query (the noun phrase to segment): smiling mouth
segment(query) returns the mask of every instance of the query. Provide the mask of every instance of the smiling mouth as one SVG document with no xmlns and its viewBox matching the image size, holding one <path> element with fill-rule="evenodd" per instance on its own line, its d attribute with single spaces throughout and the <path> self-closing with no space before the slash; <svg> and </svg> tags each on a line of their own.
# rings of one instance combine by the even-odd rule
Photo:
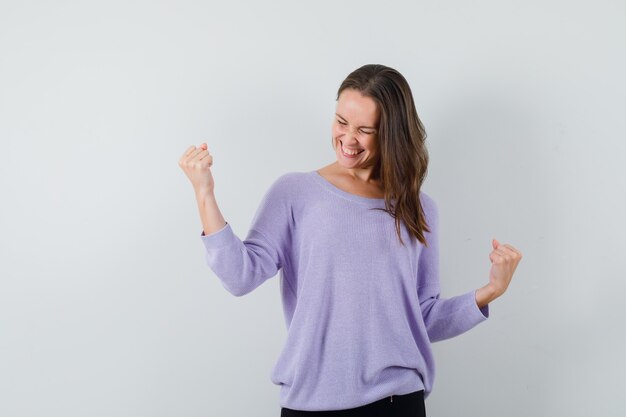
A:
<svg viewBox="0 0 626 417">
<path fill-rule="evenodd" d="M 360 153 L 364 152 L 365 149 L 362 149 L 360 150 L 355 154 L 348 153 L 344 151 L 345 147 L 344 149 L 342 142 L 341 145 L 341 149 L 343 154 L 349 157 L 354 157 L 360 154 Z"/>
</svg>

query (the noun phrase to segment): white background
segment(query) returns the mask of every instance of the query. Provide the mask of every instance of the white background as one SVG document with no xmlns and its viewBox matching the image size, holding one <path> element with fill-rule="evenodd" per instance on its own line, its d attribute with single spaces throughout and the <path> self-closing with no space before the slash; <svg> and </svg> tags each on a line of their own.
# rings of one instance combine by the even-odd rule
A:
<svg viewBox="0 0 626 417">
<path fill-rule="evenodd" d="M 619 1 L 342 1 L 203 2 L 177 1 L 2 1 L 0 12 L 0 416 L 279 416 L 278 389 L 268 378 L 286 336 L 277 277 L 242 298 L 230 295 L 204 263 L 200 221 L 191 185 L 176 163 L 186 148 L 206 141 L 213 156 L 217 198 L 224 215 L 240 238 L 244 236 L 265 190 L 283 172 L 315 170 L 335 160 L 329 136 L 337 88 L 348 73 L 366 63 L 380 63 L 398 69 L 411 85 L 420 118 L 426 127 L 431 161 L 424 189 L 440 205 L 442 296 L 454 296 L 487 283 L 492 236 L 521 250 L 524 255 L 507 293 L 492 303 L 490 319 L 459 337 L 434 344 L 437 366 L 434 390 L 426 402 L 428 416 L 624 416 L 625 328 L 623 320 L 625 203 L 625 139 L 626 7 Z"/>
</svg>

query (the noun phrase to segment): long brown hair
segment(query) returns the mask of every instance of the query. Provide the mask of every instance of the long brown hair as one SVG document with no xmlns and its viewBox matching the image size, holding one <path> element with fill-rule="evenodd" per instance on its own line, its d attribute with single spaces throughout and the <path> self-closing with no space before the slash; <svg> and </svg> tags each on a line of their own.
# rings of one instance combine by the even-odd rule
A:
<svg viewBox="0 0 626 417">
<path fill-rule="evenodd" d="M 419 197 L 422 184 L 426 176 L 429 158 L 427 149 L 425 145 L 426 131 L 417 114 L 411 90 L 407 81 L 397 70 L 380 64 L 367 64 L 351 72 L 340 85 L 337 94 L 337 101 L 343 89 L 350 88 L 358 90 L 362 95 L 370 97 L 375 101 L 380 112 L 378 131 L 378 151 L 380 156 L 372 174 L 373 179 L 379 180 L 384 190 L 385 209 L 395 220 L 397 235 L 403 246 L 399 222 L 404 222 L 411 237 L 417 238 L 421 243 L 427 246 L 424 231 L 430 232 Z M 397 203 L 392 203 L 393 198 Z"/>
</svg>

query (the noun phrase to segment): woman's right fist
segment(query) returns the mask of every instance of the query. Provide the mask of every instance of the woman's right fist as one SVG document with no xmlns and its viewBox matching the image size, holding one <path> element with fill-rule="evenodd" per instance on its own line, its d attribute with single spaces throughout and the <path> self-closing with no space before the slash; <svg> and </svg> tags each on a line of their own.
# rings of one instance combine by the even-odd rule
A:
<svg viewBox="0 0 626 417">
<path fill-rule="evenodd" d="M 206 143 L 202 143 L 200 147 L 190 146 L 179 159 L 179 165 L 191 182 L 196 193 L 201 192 L 206 192 L 213 193 L 214 189 L 214 182 L 210 168 L 213 162 L 213 158 L 208 151 Z"/>
</svg>

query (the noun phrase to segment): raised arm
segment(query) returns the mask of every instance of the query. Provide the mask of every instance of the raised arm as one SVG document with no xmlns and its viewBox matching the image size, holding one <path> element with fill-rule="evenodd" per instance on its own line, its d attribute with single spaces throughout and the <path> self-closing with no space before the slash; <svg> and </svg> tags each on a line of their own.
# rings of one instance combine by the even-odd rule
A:
<svg viewBox="0 0 626 417">
<path fill-rule="evenodd" d="M 179 166 L 184 172 L 192 184 L 194 190 L 203 227 L 203 231 L 207 234 L 210 234 L 225 227 L 226 222 L 219 209 L 214 194 L 214 180 L 210 168 L 213 163 L 213 157 L 208 150 L 206 143 L 202 143 L 199 147 L 191 146 L 183 153 L 178 162 Z"/>
<path fill-rule="evenodd" d="M 417 291 L 423 318 L 431 342 L 445 340 L 464 333 L 489 317 L 489 305 L 478 308 L 475 289 L 464 294 L 448 298 L 441 298 L 440 293 L 439 266 L 439 217 L 438 208 L 434 200 L 428 196 L 424 195 L 423 204 L 427 222 L 431 231 L 425 234 L 428 243 L 428 247 L 422 247 L 418 264 Z"/>
<path fill-rule="evenodd" d="M 293 229 L 290 200 L 289 196 L 292 189 L 288 182 L 289 176 L 285 174 L 277 179 L 266 192 L 256 212 L 247 236 L 243 241 L 236 236 L 228 223 L 221 229 L 208 235 L 202 232 L 201 238 L 206 250 L 205 255 L 206 263 L 220 279 L 224 287 L 234 295 L 239 296 L 247 294 L 260 285 L 266 280 L 276 275 L 280 268 L 285 264 L 291 245 L 291 230 Z"/>
<path fill-rule="evenodd" d="M 205 259 L 207 264 L 217 276 L 225 289 L 235 296 L 240 296 L 248 293 L 276 274 L 283 264 L 289 236 L 288 195 L 289 190 L 284 181 L 285 176 L 278 179 L 266 193 L 257 211 L 251 227 L 245 240 L 241 240 L 233 231 L 230 224 L 224 220 L 215 198 L 213 180 L 210 170 L 212 158 L 203 142 L 200 148 L 190 147 L 181 157 L 179 164 L 191 181 L 194 189 L 203 228 L 200 235 L 205 249 Z"/>
</svg>

